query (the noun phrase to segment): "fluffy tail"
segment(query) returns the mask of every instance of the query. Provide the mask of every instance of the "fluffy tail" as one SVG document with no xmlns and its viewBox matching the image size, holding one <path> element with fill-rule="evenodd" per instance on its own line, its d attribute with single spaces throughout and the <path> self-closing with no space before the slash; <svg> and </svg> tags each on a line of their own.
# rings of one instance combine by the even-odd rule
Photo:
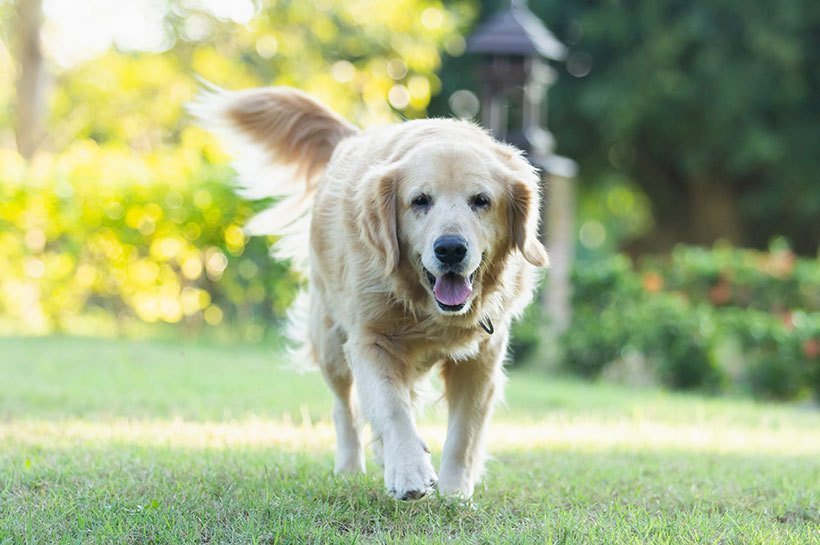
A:
<svg viewBox="0 0 820 545">
<path fill-rule="evenodd" d="M 275 234 L 279 239 L 272 249 L 272 254 L 279 259 L 290 259 L 294 269 L 307 274 L 310 214 L 317 183 L 339 142 L 358 132 L 356 128 L 309 96 L 292 88 L 282 87 L 268 87 L 235 92 L 227 91 L 207 82 L 203 82 L 206 87 L 187 108 L 202 125 L 222 138 L 235 159 L 234 164 L 239 176 L 239 194 L 250 199 L 277 198 L 277 204 L 253 217 L 244 228 L 249 235 Z"/>
<path fill-rule="evenodd" d="M 290 260 L 292 267 L 307 276 L 309 261 L 309 231 L 310 217 L 317 184 L 337 145 L 344 139 L 357 133 L 357 129 L 309 96 L 294 89 L 283 87 L 269 87 L 236 92 L 227 91 L 203 81 L 205 88 L 189 106 L 189 111 L 207 128 L 222 138 L 235 159 L 234 165 L 239 177 L 239 194 L 250 199 L 277 198 L 276 203 L 250 220 L 244 229 L 251 235 L 271 234 L 280 237 L 272 249 L 273 257 Z M 290 342 L 291 361 L 303 370 L 314 357 L 308 337 L 307 327 L 310 304 L 308 292 L 302 291 L 289 310 L 285 335 Z"/>
</svg>

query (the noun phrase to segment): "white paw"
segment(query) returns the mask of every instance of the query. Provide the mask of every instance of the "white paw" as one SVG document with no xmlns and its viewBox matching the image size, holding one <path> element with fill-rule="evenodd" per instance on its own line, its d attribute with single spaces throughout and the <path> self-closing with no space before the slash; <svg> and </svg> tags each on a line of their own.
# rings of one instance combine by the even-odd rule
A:
<svg viewBox="0 0 820 545">
<path fill-rule="evenodd" d="M 365 462 L 362 450 L 360 449 L 341 449 L 337 451 L 334 470 L 335 474 L 357 474 L 365 472 Z"/>
<path fill-rule="evenodd" d="M 385 450 L 385 484 L 389 494 L 398 500 L 418 500 L 432 493 L 437 480 L 436 474 L 432 465 L 429 450 L 423 442 L 415 438 L 410 441 L 398 442 Z"/>
<path fill-rule="evenodd" d="M 336 461 L 334 471 L 336 475 L 351 474 L 349 475 L 365 473 L 364 465 L 357 461 L 351 460 L 345 460 L 343 461 Z"/>
<path fill-rule="evenodd" d="M 442 471 L 440 475 L 440 479 L 438 485 L 438 490 L 441 495 L 467 499 L 472 496 L 474 488 L 473 483 L 471 483 L 465 472 L 457 473 L 446 473 Z"/>
</svg>

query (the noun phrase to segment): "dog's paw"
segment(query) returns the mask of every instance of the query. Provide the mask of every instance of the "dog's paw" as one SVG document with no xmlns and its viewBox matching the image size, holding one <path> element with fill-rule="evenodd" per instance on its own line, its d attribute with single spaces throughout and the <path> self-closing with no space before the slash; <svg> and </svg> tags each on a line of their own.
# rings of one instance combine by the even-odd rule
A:
<svg viewBox="0 0 820 545">
<path fill-rule="evenodd" d="M 334 473 L 337 475 L 347 474 L 352 475 L 365 473 L 365 467 L 363 458 L 358 455 L 355 456 L 337 457 L 335 464 Z"/>
<path fill-rule="evenodd" d="M 442 475 L 438 484 L 438 490 L 440 495 L 460 499 L 469 499 L 472 497 L 474 488 L 472 484 L 465 479 L 455 479 Z"/>
<path fill-rule="evenodd" d="M 437 477 L 432 465 L 429 450 L 420 440 L 418 445 L 407 448 L 396 448 L 385 452 L 385 484 L 389 494 L 399 500 L 407 501 L 420 499 L 432 493 L 437 482 Z"/>
<path fill-rule="evenodd" d="M 452 463 L 448 463 L 446 456 L 440 469 L 439 476 L 438 490 L 440 495 L 466 499 L 472 496 L 474 488 L 474 483 L 468 468 L 462 464 Z"/>
<path fill-rule="evenodd" d="M 337 447 L 334 472 L 336 474 L 357 474 L 365 472 L 365 465 L 364 452 L 357 440 L 353 441 L 348 444 L 340 443 Z"/>
</svg>

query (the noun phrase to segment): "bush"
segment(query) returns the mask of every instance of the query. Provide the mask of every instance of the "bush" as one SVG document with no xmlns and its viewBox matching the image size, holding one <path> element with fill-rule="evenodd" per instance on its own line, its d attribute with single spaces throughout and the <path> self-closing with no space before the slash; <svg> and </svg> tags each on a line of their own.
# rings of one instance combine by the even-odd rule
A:
<svg viewBox="0 0 820 545">
<path fill-rule="evenodd" d="M 632 325 L 631 345 L 647 356 L 654 365 L 654 372 L 659 382 L 670 387 L 682 389 L 702 388 L 710 390 L 718 390 L 724 378 L 715 361 L 714 350 L 716 342 L 712 315 L 704 308 L 693 308 L 683 297 L 664 294 L 656 294 L 649 297 L 641 304 L 628 309 L 626 319 Z"/>
<path fill-rule="evenodd" d="M 9 151 L 0 156 L 0 262 L 7 264 L 0 281 L 0 331 L 34 333 L 61 332 L 95 334 L 118 334 L 146 324 L 175 324 L 190 334 L 210 325 L 232 323 L 246 338 L 260 338 L 268 325 L 275 322 L 292 298 L 297 279 L 281 264 L 271 261 L 266 240 L 247 240 L 240 227 L 253 212 L 251 205 L 235 197 L 230 188 L 230 169 L 210 165 L 205 143 L 140 155 L 118 146 L 99 146 L 90 141 L 80 141 L 58 156 L 41 155 L 29 165 Z M 195 139 L 198 131 L 190 129 L 189 139 Z"/>
<path fill-rule="evenodd" d="M 622 352 L 629 344 L 630 337 L 628 328 L 618 327 L 613 324 L 613 319 L 617 317 L 617 313 L 613 308 L 601 313 L 592 312 L 588 309 L 579 309 L 574 317 L 572 326 L 564 335 L 561 340 L 564 362 L 572 371 L 588 378 L 593 378 L 599 375 L 609 363 L 619 358 Z"/>
<path fill-rule="evenodd" d="M 574 371 L 586 377 L 596 377 L 608 363 L 619 357 L 622 350 L 629 343 L 630 329 L 619 324 L 622 310 L 629 306 L 629 300 L 641 295 L 641 288 L 637 278 L 631 271 L 631 262 L 623 256 L 616 256 L 588 264 L 582 267 L 577 267 L 573 273 L 573 307 L 574 311 L 573 324 L 561 340 L 564 361 Z"/>
<path fill-rule="evenodd" d="M 514 366 L 527 361 L 535 357 L 542 343 L 541 342 L 546 332 L 546 321 L 541 306 L 535 302 L 526 309 L 522 318 L 513 324 L 508 351 L 510 364 Z"/>
<path fill-rule="evenodd" d="M 812 389 L 820 400 L 820 388 L 816 378 L 820 365 L 820 342 L 820 313 L 809 314 L 801 311 L 777 315 L 751 310 L 739 311 L 725 312 L 725 321 L 729 333 L 738 340 L 747 362 L 742 380 L 747 383 L 752 392 L 759 397 L 774 399 L 791 399 L 796 397 L 806 388 Z"/>
<path fill-rule="evenodd" d="M 594 263 L 578 267 L 574 275 L 574 315 L 572 325 L 562 339 L 565 363 L 573 371 L 588 377 L 598 376 L 611 362 L 621 358 L 625 349 L 637 350 L 652 363 L 656 380 L 673 388 L 691 388 L 717 384 L 722 381 L 712 355 L 712 340 L 708 326 L 709 317 L 702 312 L 694 312 L 687 301 L 678 295 L 647 292 L 642 285 L 640 276 L 633 271 L 630 260 L 620 255 Z"/>
<path fill-rule="evenodd" d="M 573 323 L 561 339 L 564 367 L 585 377 L 597 377 L 627 352 L 638 352 L 648 362 L 655 381 L 673 388 L 698 388 L 710 391 L 745 390 L 760 398 L 793 399 L 812 389 L 820 400 L 820 312 L 815 311 L 820 290 L 820 277 L 816 261 L 796 259 L 787 249 L 777 248 L 771 254 L 718 247 L 714 252 L 699 248 L 679 248 L 671 258 L 651 258 L 643 261 L 644 269 L 636 271 L 626 257 L 616 256 L 593 263 L 580 263 L 574 274 Z M 717 354 L 727 346 L 735 346 L 742 367 L 738 373 L 723 367 Z M 723 289 L 731 277 L 730 291 Z"/>
<path fill-rule="evenodd" d="M 664 291 L 685 293 L 693 302 L 704 303 L 720 307 L 752 308 L 772 312 L 780 312 L 796 308 L 814 312 L 820 311 L 820 267 L 815 260 L 798 258 L 782 240 L 775 240 L 768 253 L 719 245 L 713 249 L 680 245 L 668 256 L 657 256 L 645 258 L 641 263 L 641 272 L 646 279 L 651 274 Z"/>
</svg>

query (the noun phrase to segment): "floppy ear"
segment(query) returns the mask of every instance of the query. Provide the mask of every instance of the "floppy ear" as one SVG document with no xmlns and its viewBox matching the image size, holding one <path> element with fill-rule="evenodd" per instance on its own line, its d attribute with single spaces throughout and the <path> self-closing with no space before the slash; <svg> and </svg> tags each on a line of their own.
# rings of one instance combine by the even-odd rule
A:
<svg viewBox="0 0 820 545">
<path fill-rule="evenodd" d="M 496 142 L 492 148 L 496 157 L 500 162 L 496 175 L 507 181 L 509 208 L 508 212 L 512 246 L 518 249 L 529 263 L 537 267 L 547 267 L 550 262 L 546 251 L 539 240 L 538 231 L 540 204 L 540 177 L 532 166 L 522 156 L 522 152 L 513 146 Z"/>
<path fill-rule="evenodd" d="M 358 221 L 360 228 L 360 238 L 362 242 L 376 252 L 382 259 L 385 271 L 389 274 L 393 272 L 398 265 L 400 256 L 397 229 L 397 173 L 395 168 L 377 167 L 370 172 L 360 184 L 361 192 L 357 200 L 359 208 L 358 213 Z"/>
<path fill-rule="evenodd" d="M 522 254 L 526 260 L 536 267 L 547 267 L 549 263 L 548 254 L 539 240 L 538 233 L 539 206 L 540 201 L 537 187 L 533 181 L 516 179 L 510 185 L 510 226 L 513 244 Z"/>
</svg>

